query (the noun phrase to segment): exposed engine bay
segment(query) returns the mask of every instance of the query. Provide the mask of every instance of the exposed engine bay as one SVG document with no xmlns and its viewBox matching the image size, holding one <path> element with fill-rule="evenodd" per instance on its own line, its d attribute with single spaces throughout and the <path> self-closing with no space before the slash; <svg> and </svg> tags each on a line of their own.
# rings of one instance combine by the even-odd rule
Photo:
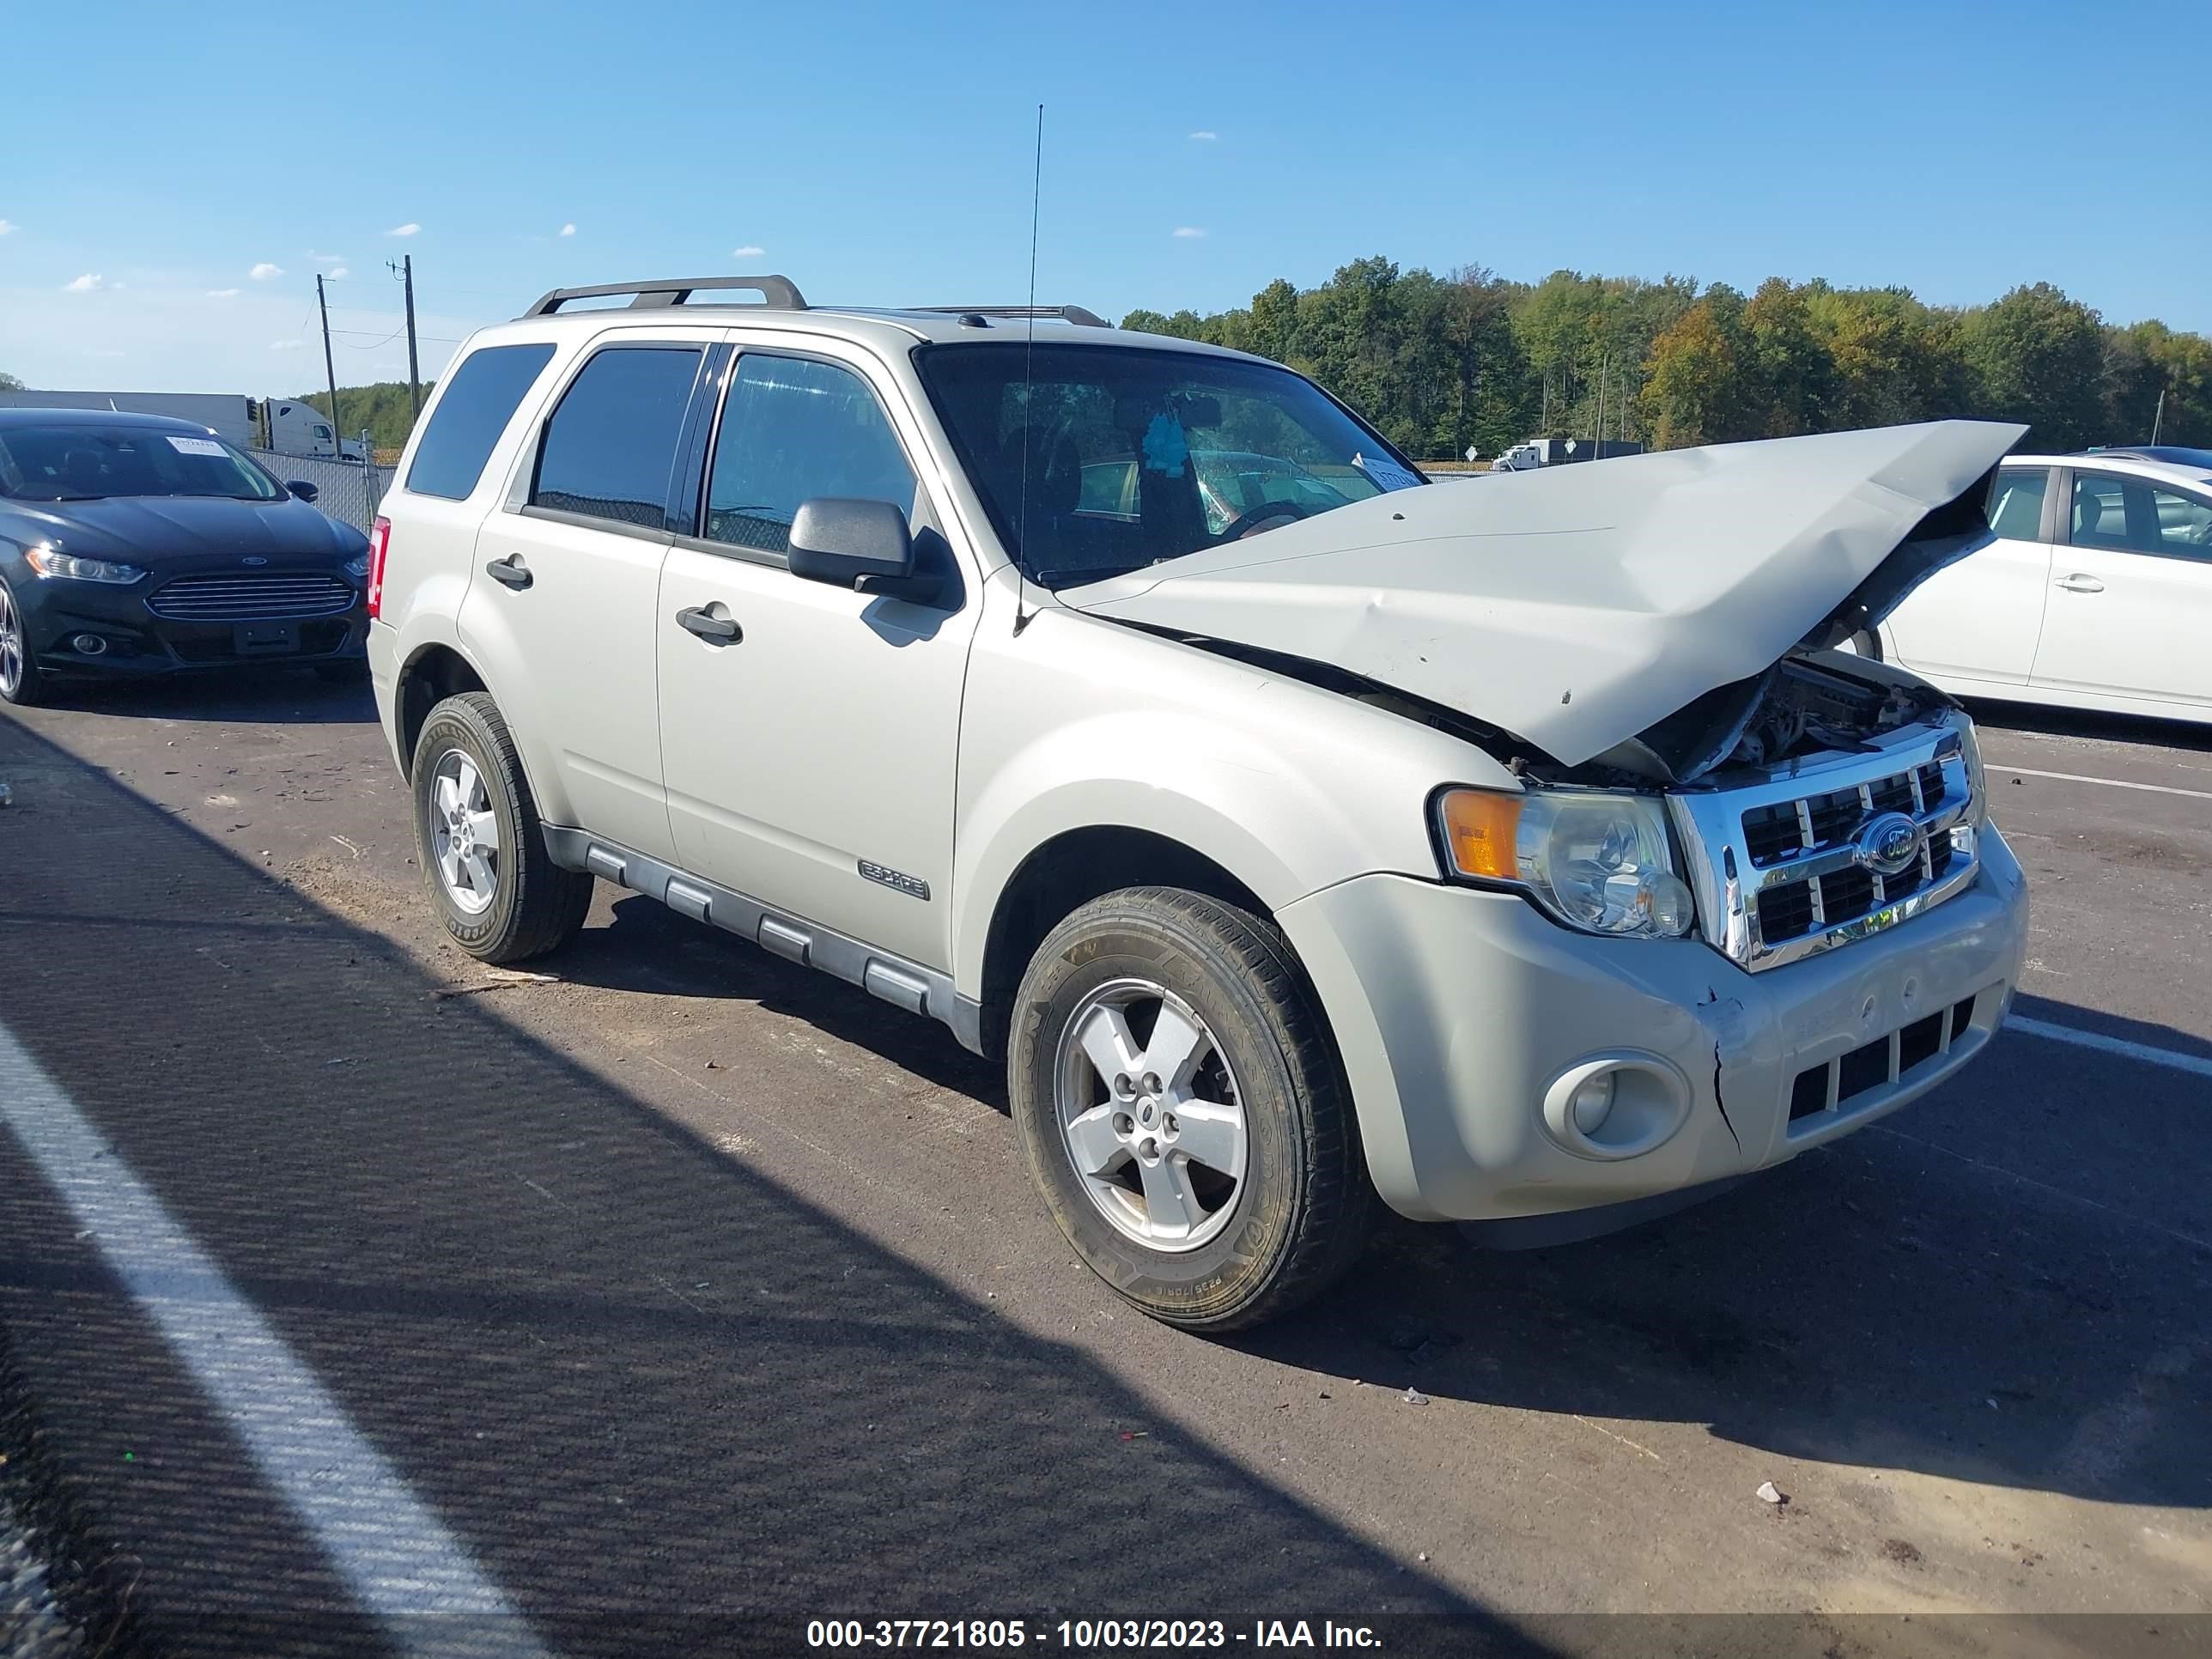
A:
<svg viewBox="0 0 2212 1659">
<path fill-rule="evenodd" d="M 1644 786 L 1680 787 L 1713 774 L 1740 769 L 1767 769 L 1820 753 L 1851 752 L 1869 746 L 1868 738 L 1929 718 L 1948 705 L 1948 700 L 1929 686 L 1855 658 L 1832 653 L 1793 652 L 1754 678 L 1717 688 L 1571 772 L 1554 775 L 1554 781 L 1620 782 L 1623 775 Z"/>
</svg>

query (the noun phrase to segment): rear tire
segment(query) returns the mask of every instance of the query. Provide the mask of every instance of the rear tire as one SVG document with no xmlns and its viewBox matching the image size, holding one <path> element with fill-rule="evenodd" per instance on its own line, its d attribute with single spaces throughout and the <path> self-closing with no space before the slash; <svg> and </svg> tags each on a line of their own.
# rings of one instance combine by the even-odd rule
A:
<svg viewBox="0 0 2212 1659">
<path fill-rule="evenodd" d="M 0 580 L 0 700 L 16 707 L 35 707 L 46 701 L 48 679 L 38 666 L 29 641 L 27 628 L 13 593 L 4 580 Z"/>
<path fill-rule="evenodd" d="M 450 937 L 471 957 L 492 963 L 514 963 L 541 956 L 565 943 L 580 927 L 592 896 L 593 878 L 556 866 L 545 847 L 540 820 L 510 734 L 494 700 L 487 692 L 468 692 L 447 698 L 433 708 L 417 738 L 411 771 L 417 853 L 434 904 Z"/>
<path fill-rule="evenodd" d="M 1036 951 L 1018 991 L 1008 1049 L 1009 1098 L 1025 1159 L 1054 1219 L 1085 1262 L 1127 1301 L 1151 1316 L 1184 1329 L 1222 1331 L 1255 1325 L 1284 1313 L 1327 1288 L 1356 1261 L 1370 1228 L 1375 1203 L 1340 1067 L 1314 998 L 1282 935 L 1267 919 L 1189 890 L 1154 887 L 1122 890 L 1086 904 L 1062 921 Z"/>
</svg>

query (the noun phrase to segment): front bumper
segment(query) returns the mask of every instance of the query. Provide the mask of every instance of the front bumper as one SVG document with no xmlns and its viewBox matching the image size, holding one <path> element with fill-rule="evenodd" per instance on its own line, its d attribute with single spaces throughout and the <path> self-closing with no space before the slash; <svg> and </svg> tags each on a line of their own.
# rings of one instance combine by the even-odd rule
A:
<svg viewBox="0 0 2212 1659">
<path fill-rule="evenodd" d="M 1382 873 L 1347 881 L 1286 906 L 1276 916 L 1311 975 L 1343 1054 L 1376 1186 L 1391 1207 L 1417 1219 L 1489 1220 L 1547 1215 L 1647 1199 L 1761 1170 L 1874 1121 L 1949 1076 L 1987 1044 L 2008 1008 L 2027 941 L 2027 896 L 2017 861 L 1993 827 L 1983 831 L 1981 870 L 1970 890 L 1903 925 L 1815 957 L 1753 975 L 1701 941 L 1608 941 L 1555 925 L 1519 897 Z M 1631 1066 L 1662 1135 L 1649 1147 L 1611 1153 L 1559 1128 L 1562 1088 L 1593 1063 Z"/>
<path fill-rule="evenodd" d="M 367 627 L 364 603 L 346 611 L 306 616 L 189 621 L 158 617 L 148 608 L 143 583 L 126 587 L 25 579 L 11 584 L 22 611 L 27 641 L 40 669 L 70 675 L 149 676 L 247 665 L 325 662 L 358 659 L 364 653 Z M 88 635 L 103 647 L 96 652 L 80 649 L 76 641 Z M 252 639 L 241 631 L 249 626 L 260 636 Z"/>
</svg>

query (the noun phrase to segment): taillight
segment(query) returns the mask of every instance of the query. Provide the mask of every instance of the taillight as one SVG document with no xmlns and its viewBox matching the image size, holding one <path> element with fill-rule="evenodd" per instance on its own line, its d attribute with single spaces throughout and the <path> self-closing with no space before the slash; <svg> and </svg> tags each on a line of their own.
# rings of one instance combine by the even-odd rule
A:
<svg viewBox="0 0 2212 1659">
<path fill-rule="evenodd" d="M 374 520 L 369 538 L 369 563 L 366 596 L 367 614 L 372 620 L 380 617 L 381 595 L 391 527 L 388 520 L 380 517 Z"/>
</svg>

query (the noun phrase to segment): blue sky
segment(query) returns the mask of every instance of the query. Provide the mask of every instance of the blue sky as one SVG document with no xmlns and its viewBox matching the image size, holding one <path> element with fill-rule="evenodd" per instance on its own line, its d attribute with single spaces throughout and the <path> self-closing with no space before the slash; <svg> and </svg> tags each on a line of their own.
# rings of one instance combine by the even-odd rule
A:
<svg viewBox="0 0 2212 1659">
<path fill-rule="evenodd" d="M 514 314 L 545 287 L 644 276 L 773 269 L 820 301 L 870 303 L 1018 301 L 1026 285 L 1033 112 L 1048 106 L 1039 296 L 1120 312 L 1236 305 L 1277 275 L 1304 286 L 1370 252 L 1440 270 L 1474 262 L 1532 281 L 1557 268 L 1754 284 L 1769 275 L 1908 286 L 1937 304 L 1986 300 L 2020 281 L 2051 280 L 2118 322 L 2148 316 L 2212 331 L 2212 230 L 2202 183 L 2212 134 L 2193 5 L 1325 5 L 1081 7 L 593 4 L 177 5 L 150 4 L 16 7 L 7 27 L 13 161 L 0 177 L 0 368 L 43 387 L 293 392 L 322 383 L 313 278 L 330 274 L 341 383 L 404 375 L 392 258 L 415 256 L 427 375 L 471 325 Z"/>
</svg>

